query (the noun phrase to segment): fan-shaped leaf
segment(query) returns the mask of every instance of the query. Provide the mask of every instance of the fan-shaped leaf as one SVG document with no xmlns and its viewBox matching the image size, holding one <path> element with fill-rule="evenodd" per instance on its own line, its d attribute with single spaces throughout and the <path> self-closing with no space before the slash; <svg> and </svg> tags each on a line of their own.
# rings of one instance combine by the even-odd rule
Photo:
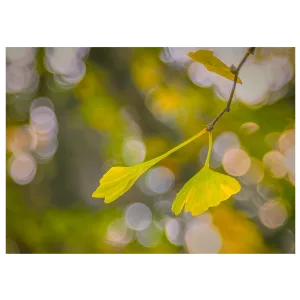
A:
<svg viewBox="0 0 300 300">
<path fill-rule="evenodd" d="M 172 211 L 177 215 L 181 212 L 184 206 L 186 212 L 191 212 L 193 216 L 199 215 L 211 207 L 216 206 L 221 202 L 229 198 L 230 196 L 239 192 L 241 188 L 239 182 L 235 179 L 229 176 L 213 171 L 208 167 L 212 149 L 212 135 L 209 131 L 209 149 L 206 161 L 204 167 L 193 177 L 188 181 L 177 195 L 172 206 Z"/>
<path fill-rule="evenodd" d="M 219 59 L 215 56 L 214 57 L 213 51 L 209 50 L 199 50 L 195 52 L 189 52 L 188 55 L 191 58 L 195 61 L 204 65 L 207 69 L 208 70 L 228 79 L 234 81 L 234 79 L 235 75 L 231 72 L 229 67 Z M 238 77 L 237 81 L 238 83 L 242 83 L 241 79 Z"/>
</svg>

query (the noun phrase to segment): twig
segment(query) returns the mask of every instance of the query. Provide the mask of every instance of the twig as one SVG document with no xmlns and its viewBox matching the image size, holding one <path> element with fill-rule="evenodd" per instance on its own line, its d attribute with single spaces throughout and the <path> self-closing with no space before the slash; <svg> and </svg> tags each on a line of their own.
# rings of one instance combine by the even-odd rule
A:
<svg viewBox="0 0 300 300">
<path fill-rule="evenodd" d="M 208 131 L 212 131 L 215 125 L 225 112 L 229 112 L 230 110 L 231 104 L 235 90 L 239 72 L 241 68 L 247 59 L 250 54 L 254 54 L 255 48 L 257 47 L 249 47 L 247 51 L 243 58 L 239 64 L 237 68 L 235 68 L 232 64 L 231 68 L 231 72 L 235 75 L 233 84 L 230 95 L 229 99 L 225 107 L 213 121 L 207 125 L 206 130 Z"/>
</svg>

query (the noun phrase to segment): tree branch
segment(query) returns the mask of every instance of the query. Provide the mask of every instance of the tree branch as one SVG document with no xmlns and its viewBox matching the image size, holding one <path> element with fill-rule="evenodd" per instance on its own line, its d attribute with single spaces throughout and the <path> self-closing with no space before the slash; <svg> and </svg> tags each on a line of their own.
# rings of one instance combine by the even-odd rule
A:
<svg viewBox="0 0 300 300">
<path fill-rule="evenodd" d="M 225 107 L 213 121 L 207 125 L 206 130 L 208 131 L 212 131 L 215 125 L 225 112 L 229 112 L 230 110 L 231 104 L 235 90 L 239 72 L 241 68 L 246 61 L 250 54 L 252 54 L 253 56 L 256 47 L 249 47 L 247 51 L 243 58 L 239 64 L 237 68 L 235 68 L 232 64 L 231 68 L 231 72 L 235 75 L 233 85 L 231 91 L 230 96 L 227 103 Z"/>
</svg>

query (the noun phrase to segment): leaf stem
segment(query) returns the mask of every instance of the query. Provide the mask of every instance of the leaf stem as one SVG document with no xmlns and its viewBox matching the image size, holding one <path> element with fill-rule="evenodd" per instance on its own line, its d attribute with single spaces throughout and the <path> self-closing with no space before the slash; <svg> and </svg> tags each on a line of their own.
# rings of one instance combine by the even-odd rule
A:
<svg viewBox="0 0 300 300">
<path fill-rule="evenodd" d="M 206 128 L 205 127 L 204 129 L 193 136 L 179 145 L 175 147 L 164 154 L 160 156 L 162 157 L 166 157 L 172 153 L 183 147 L 188 144 L 202 135 L 207 132 Z"/>
<path fill-rule="evenodd" d="M 215 125 L 225 112 L 229 112 L 230 110 L 231 104 L 235 90 L 239 72 L 241 68 L 246 61 L 250 54 L 252 54 L 253 56 L 256 47 L 249 47 L 247 51 L 243 58 L 236 69 L 233 69 L 232 71 L 235 75 L 233 85 L 231 91 L 230 96 L 227 103 L 225 107 L 213 121 L 207 125 L 206 129 L 208 132 L 212 131 Z"/>
<path fill-rule="evenodd" d="M 205 166 L 209 167 L 209 164 L 212 151 L 212 131 L 208 131 L 209 139 L 209 145 L 207 157 L 205 163 L 204 167 Z"/>
</svg>

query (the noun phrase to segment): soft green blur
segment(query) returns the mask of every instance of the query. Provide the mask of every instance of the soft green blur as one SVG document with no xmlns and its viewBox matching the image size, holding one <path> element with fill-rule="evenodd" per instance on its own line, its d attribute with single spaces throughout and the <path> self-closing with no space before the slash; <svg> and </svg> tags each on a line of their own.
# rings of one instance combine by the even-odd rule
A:
<svg viewBox="0 0 300 300">
<path fill-rule="evenodd" d="M 232 85 L 231 81 L 212 73 L 190 59 L 186 54 L 199 48 L 6 48 L 7 71 L 6 94 L 6 253 L 295 253 L 295 48 L 259 48 L 246 62 L 239 75 L 243 83 L 237 87 L 231 110 L 220 119 L 213 132 L 213 149 L 210 166 L 214 170 L 234 177 L 241 183 L 242 191 L 196 218 L 183 211 L 177 218 L 171 211 L 172 202 L 182 187 L 204 164 L 208 147 L 208 136 L 204 135 L 166 158 L 149 170 L 121 197 L 112 203 L 104 204 L 103 199 L 91 198 L 99 183 L 99 179 L 113 166 L 131 166 L 159 156 L 203 129 L 224 108 Z M 225 64 L 237 66 L 247 48 L 210 48 Z"/>
</svg>

